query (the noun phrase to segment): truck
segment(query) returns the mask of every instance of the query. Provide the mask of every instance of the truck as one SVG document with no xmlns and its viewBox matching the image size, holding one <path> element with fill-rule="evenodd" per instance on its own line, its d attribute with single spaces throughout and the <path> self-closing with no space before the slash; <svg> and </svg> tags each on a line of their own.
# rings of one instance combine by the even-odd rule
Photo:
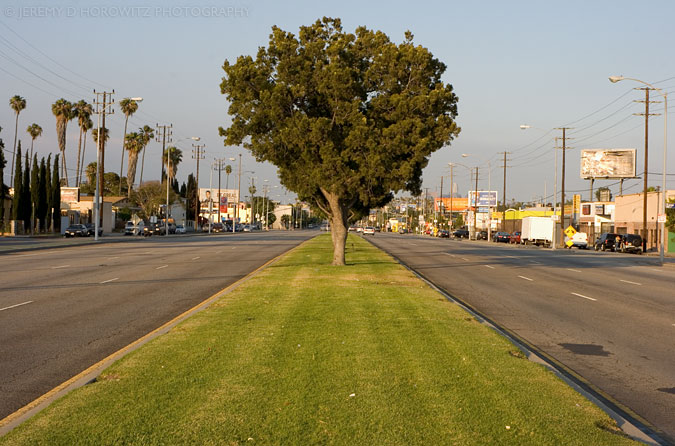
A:
<svg viewBox="0 0 675 446">
<path fill-rule="evenodd" d="M 521 244 L 527 244 L 542 245 L 546 247 L 550 247 L 553 239 L 553 235 L 554 221 L 549 217 L 525 217 L 522 219 L 521 240 Z"/>
</svg>

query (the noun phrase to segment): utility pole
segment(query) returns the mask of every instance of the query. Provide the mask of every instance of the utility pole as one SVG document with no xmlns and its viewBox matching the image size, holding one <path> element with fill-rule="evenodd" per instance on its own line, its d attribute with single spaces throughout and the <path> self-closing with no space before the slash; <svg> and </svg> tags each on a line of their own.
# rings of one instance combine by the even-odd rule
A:
<svg viewBox="0 0 675 446">
<path fill-rule="evenodd" d="M 440 200 L 439 209 L 440 207 L 441 220 L 442 220 L 444 215 L 443 208 L 443 176 L 441 176 L 440 193 Z"/>
<path fill-rule="evenodd" d="M 451 232 L 454 226 L 453 213 L 454 208 L 453 207 L 454 182 L 453 177 L 453 171 L 454 165 L 451 163 L 449 163 L 450 171 L 450 178 L 451 182 L 450 187 L 451 191 L 450 196 L 450 225 L 449 232 Z"/>
<path fill-rule="evenodd" d="M 506 207 L 507 209 L 506 202 L 506 187 L 507 163 L 507 154 L 510 154 L 510 152 L 504 151 L 503 154 L 503 192 L 503 200 L 502 202 L 504 209 L 502 216 L 502 231 L 506 231 L 505 217 Z"/>
<path fill-rule="evenodd" d="M 201 159 L 204 159 L 205 153 L 205 144 L 193 144 L 193 153 L 192 158 L 196 159 L 197 163 L 196 168 L 196 181 L 195 204 L 195 223 L 194 228 L 197 232 L 198 226 L 200 205 L 199 186 L 199 163 Z"/>
<path fill-rule="evenodd" d="M 94 205 L 95 207 L 95 226 L 94 230 L 95 240 L 98 240 L 99 229 L 103 223 L 103 190 L 102 186 L 104 178 L 105 137 L 101 136 L 101 128 L 105 128 L 105 118 L 106 114 L 114 114 L 112 107 L 113 102 L 112 95 L 116 92 L 98 92 L 94 91 L 96 98 L 94 102 L 96 108 L 94 112 L 98 115 L 97 142 L 97 174 Z M 102 101 L 98 99 L 102 96 Z"/>
<path fill-rule="evenodd" d="M 645 135 L 644 142 L 645 140 L 644 161 L 644 176 L 643 199 L 643 215 L 642 234 L 643 252 L 646 252 L 648 235 L 647 224 L 647 206 L 648 184 L 648 122 L 649 116 L 655 116 L 659 114 L 649 114 L 649 104 L 660 102 L 658 101 L 649 101 L 649 93 L 651 88 L 647 87 L 639 88 L 636 89 L 645 91 L 645 101 L 633 101 L 645 104 L 645 112 L 636 114 L 636 115 L 645 117 Z M 664 170 L 667 166 L 663 166 Z"/>
<path fill-rule="evenodd" d="M 571 129 L 566 127 L 562 127 L 558 130 L 562 130 L 562 161 L 561 184 L 561 218 L 560 222 L 561 232 L 560 236 L 561 238 L 561 246 L 564 239 L 565 221 L 565 170 L 566 166 L 565 159 L 566 161 L 565 152 L 568 147 L 566 147 L 566 140 L 570 138 L 566 138 L 566 130 Z M 555 239 L 552 243 L 556 243 Z"/>
<path fill-rule="evenodd" d="M 478 167 L 476 167 L 475 170 L 475 180 L 474 203 L 474 239 L 476 240 L 478 239 L 477 234 L 477 219 L 478 211 L 477 213 L 478 203 Z"/>
<path fill-rule="evenodd" d="M 166 142 L 171 143 L 172 129 L 172 124 L 168 125 L 162 125 L 156 124 L 157 133 L 156 140 L 158 142 L 162 142 L 162 154 L 161 163 L 160 163 L 162 167 L 161 171 L 160 182 L 164 179 L 165 175 L 163 160 L 163 158 L 166 148 Z"/>
<path fill-rule="evenodd" d="M 239 216 L 239 206 L 241 187 L 241 175 L 242 159 L 242 155 L 240 152 L 239 157 L 238 182 L 237 204 L 235 211 L 236 219 L 238 222 Z M 233 222 L 233 232 L 237 231 L 236 230 L 236 222 L 237 221 Z"/>
<path fill-rule="evenodd" d="M 218 171 L 218 214 L 217 212 L 218 217 L 218 221 L 220 224 L 221 220 L 220 208 L 221 198 L 221 173 L 224 167 L 224 162 L 227 161 L 223 158 L 219 158 L 221 159 L 215 159 L 215 163 Z"/>
</svg>

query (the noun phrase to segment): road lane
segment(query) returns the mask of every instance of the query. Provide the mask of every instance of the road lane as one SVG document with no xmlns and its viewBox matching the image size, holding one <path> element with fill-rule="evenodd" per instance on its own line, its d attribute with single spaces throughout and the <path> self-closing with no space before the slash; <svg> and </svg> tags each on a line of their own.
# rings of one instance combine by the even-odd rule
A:
<svg viewBox="0 0 675 446">
<path fill-rule="evenodd" d="M 395 234 L 379 234 L 369 240 L 396 256 L 440 287 L 567 366 L 674 438 L 675 430 L 675 351 L 673 323 L 675 316 L 675 265 L 657 266 L 658 259 L 642 256 L 563 250 L 556 251 L 491 243 L 448 240 L 425 237 L 415 237 L 416 248 L 410 246 L 411 237 Z"/>
<path fill-rule="evenodd" d="M 243 277 L 264 263 L 317 233 L 307 231 L 281 232 L 183 237 L 155 237 L 146 240 L 112 244 L 90 245 L 40 251 L 40 255 L 13 254 L 0 256 L 0 268 L 5 272 L 0 287 L 0 308 L 32 302 L 0 312 L 0 396 L 0 419 L 4 417 L 93 364 L 137 339 Z"/>
</svg>

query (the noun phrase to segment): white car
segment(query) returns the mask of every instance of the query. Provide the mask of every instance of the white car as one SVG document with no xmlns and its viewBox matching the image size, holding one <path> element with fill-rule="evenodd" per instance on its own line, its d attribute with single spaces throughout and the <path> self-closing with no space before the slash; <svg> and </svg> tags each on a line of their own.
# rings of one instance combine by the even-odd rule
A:
<svg viewBox="0 0 675 446">
<path fill-rule="evenodd" d="M 177 234 L 185 234 L 186 232 L 186 228 L 182 225 L 178 224 L 180 225 L 176 225 L 175 232 Z"/>
<path fill-rule="evenodd" d="M 565 241 L 566 247 L 570 248 L 575 247 L 579 249 L 588 249 L 588 238 L 586 233 L 581 232 L 577 232 L 570 238 L 565 235 Z M 572 244 L 568 246 L 567 242 L 571 240 Z"/>
<path fill-rule="evenodd" d="M 375 235 L 375 228 L 370 226 L 363 228 L 363 234 L 366 235 Z"/>
</svg>

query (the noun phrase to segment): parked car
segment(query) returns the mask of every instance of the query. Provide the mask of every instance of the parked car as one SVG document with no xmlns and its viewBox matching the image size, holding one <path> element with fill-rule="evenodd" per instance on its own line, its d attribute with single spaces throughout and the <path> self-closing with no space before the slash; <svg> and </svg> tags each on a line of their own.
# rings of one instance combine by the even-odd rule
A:
<svg viewBox="0 0 675 446">
<path fill-rule="evenodd" d="M 458 229 L 453 232 L 453 237 L 461 239 L 462 238 L 469 238 L 469 231 L 465 229 Z"/>
<path fill-rule="evenodd" d="M 620 251 L 625 253 L 627 252 L 629 253 L 642 254 L 643 250 L 643 241 L 640 235 L 634 234 L 624 234 L 621 238 L 621 244 Z"/>
<path fill-rule="evenodd" d="M 407 228 L 401 227 L 398 229 L 398 233 L 401 234 L 405 234 L 409 233 L 409 230 Z"/>
<path fill-rule="evenodd" d="M 176 225 L 175 233 L 178 234 L 184 234 L 187 232 L 186 227 L 181 224 L 177 224 L 179 225 Z"/>
<path fill-rule="evenodd" d="M 357 228 L 355 227 L 357 226 L 352 226 L 354 225 L 351 226 L 348 228 L 348 232 L 355 232 Z"/>
<path fill-rule="evenodd" d="M 330 229 L 330 225 L 325 223 L 321 225 L 320 228 L 321 231 L 329 231 Z"/>
<path fill-rule="evenodd" d="M 145 222 L 142 220 L 137 223 L 137 224 L 132 221 L 128 221 L 125 225 L 125 229 L 124 234 L 127 235 L 142 235 L 144 234 L 144 230 Z"/>
<path fill-rule="evenodd" d="M 477 238 L 479 240 L 488 240 L 488 232 L 484 230 L 483 230 L 479 232 Z"/>
<path fill-rule="evenodd" d="M 517 232 L 512 233 L 510 239 L 510 243 L 514 243 L 519 244 L 521 243 L 521 232 L 519 231 L 515 231 Z"/>
<path fill-rule="evenodd" d="M 83 224 L 72 224 L 65 229 L 64 233 L 64 237 L 85 237 L 89 236 L 89 232 L 87 227 Z"/>
<path fill-rule="evenodd" d="M 618 234 L 614 233 L 602 233 L 596 240 L 594 244 L 594 249 L 597 251 L 601 250 L 603 251 L 608 250 L 613 251 L 615 247 L 615 241 Z"/>
<path fill-rule="evenodd" d="M 95 224 L 93 223 L 86 223 L 84 224 L 87 228 L 89 237 L 90 236 L 93 236 L 95 233 Z M 103 229 L 100 227 L 99 226 L 98 234 L 100 237 L 103 233 Z"/>
<path fill-rule="evenodd" d="M 437 236 L 441 238 L 449 238 L 449 231 L 447 230 L 439 230 Z"/>
<path fill-rule="evenodd" d="M 220 233 L 225 231 L 225 226 L 221 223 L 213 223 L 211 227 L 211 231 L 214 232 Z"/>
<path fill-rule="evenodd" d="M 493 235 L 493 242 L 498 242 L 509 243 L 510 241 L 510 234 L 507 232 L 498 232 Z"/>
<path fill-rule="evenodd" d="M 363 234 L 366 235 L 374 235 L 375 233 L 375 228 L 371 226 L 368 226 L 363 229 Z"/>
<path fill-rule="evenodd" d="M 145 224 L 143 231 L 143 235 L 147 237 L 147 236 L 158 235 L 166 235 L 166 229 L 164 224 L 162 223 L 150 223 L 146 225 Z"/>
<path fill-rule="evenodd" d="M 588 237 L 586 233 L 581 232 L 577 232 L 571 238 L 566 236 L 565 239 L 565 246 L 569 248 L 576 247 L 579 249 L 588 249 Z M 568 246 L 568 241 L 572 241 L 572 244 Z"/>
</svg>

